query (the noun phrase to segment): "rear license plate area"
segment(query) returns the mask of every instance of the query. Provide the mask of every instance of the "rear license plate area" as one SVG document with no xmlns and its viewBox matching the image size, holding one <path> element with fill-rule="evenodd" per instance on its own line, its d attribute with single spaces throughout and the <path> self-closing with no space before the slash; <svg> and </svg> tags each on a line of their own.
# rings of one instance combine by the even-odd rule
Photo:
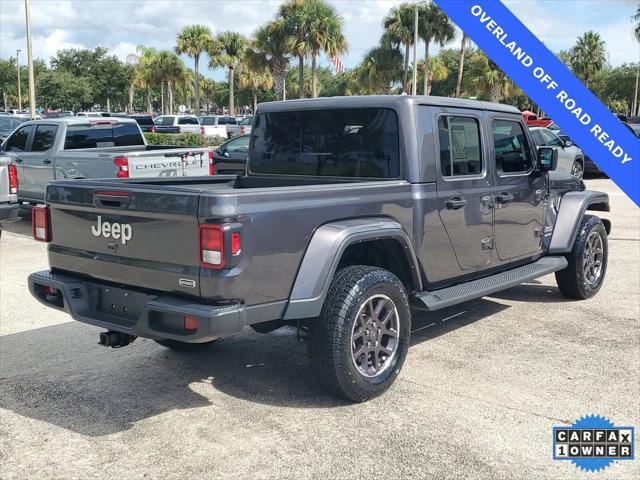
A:
<svg viewBox="0 0 640 480">
<path fill-rule="evenodd" d="M 92 309 L 100 315 L 118 319 L 118 323 L 128 326 L 134 325 L 139 318 L 145 306 L 153 297 L 149 295 L 115 287 L 111 287 L 91 285 L 88 288 L 90 293 Z"/>
</svg>

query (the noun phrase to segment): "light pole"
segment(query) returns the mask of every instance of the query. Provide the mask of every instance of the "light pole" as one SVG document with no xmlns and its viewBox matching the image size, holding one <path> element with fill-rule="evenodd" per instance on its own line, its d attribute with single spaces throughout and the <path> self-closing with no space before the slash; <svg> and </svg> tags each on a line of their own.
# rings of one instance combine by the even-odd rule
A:
<svg viewBox="0 0 640 480">
<path fill-rule="evenodd" d="M 414 34 L 413 57 L 413 68 L 412 95 L 417 95 L 417 51 L 418 35 L 419 13 L 418 5 L 426 4 L 426 1 L 422 1 L 414 4 L 414 10 L 415 14 L 414 19 Z"/>
<path fill-rule="evenodd" d="M 20 69 L 19 54 L 21 51 L 19 48 L 16 52 L 17 75 L 17 81 L 18 103 L 18 110 L 21 111 L 22 109 L 21 86 L 20 75 Z"/>
<path fill-rule="evenodd" d="M 27 47 L 28 65 L 29 87 L 30 118 L 31 119 L 35 119 L 36 112 L 35 95 L 35 88 L 33 64 L 32 51 L 31 28 L 29 4 L 29 0 L 25 0 L 26 31 L 27 37 Z"/>
</svg>

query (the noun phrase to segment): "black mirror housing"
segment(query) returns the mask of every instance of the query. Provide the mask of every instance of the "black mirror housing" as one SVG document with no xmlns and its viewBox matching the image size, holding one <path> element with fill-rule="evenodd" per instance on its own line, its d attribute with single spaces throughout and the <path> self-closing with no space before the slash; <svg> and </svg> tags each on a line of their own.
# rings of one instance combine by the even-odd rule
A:
<svg viewBox="0 0 640 480">
<path fill-rule="evenodd" d="M 536 170 L 539 172 L 546 172 L 555 170 L 557 166 L 558 160 L 558 152 L 556 148 L 550 147 L 538 147 L 537 152 L 537 165 Z"/>
</svg>

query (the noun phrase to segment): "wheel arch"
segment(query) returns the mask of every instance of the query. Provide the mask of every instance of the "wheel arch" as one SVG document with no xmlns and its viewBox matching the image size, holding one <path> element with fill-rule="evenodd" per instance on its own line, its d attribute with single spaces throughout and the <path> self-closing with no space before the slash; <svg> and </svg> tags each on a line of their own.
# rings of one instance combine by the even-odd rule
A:
<svg viewBox="0 0 640 480">
<path fill-rule="evenodd" d="M 563 194 L 558 209 L 549 246 L 549 253 L 554 254 L 570 252 L 572 248 L 586 210 L 610 212 L 609 199 L 607 193 L 592 191 L 586 191 L 578 192 L 574 191 Z M 602 220 L 608 235 L 611 231 L 611 222 L 606 219 Z"/>
<path fill-rule="evenodd" d="M 347 220 L 329 223 L 318 228 L 312 236 L 296 276 L 289 298 L 289 302 L 284 315 L 285 320 L 318 317 L 331 282 L 336 271 L 342 267 L 355 264 L 359 260 L 363 264 L 385 268 L 396 274 L 409 290 L 422 291 L 422 286 L 419 265 L 408 234 L 398 222 L 391 219 L 370 218 Z M 386 254 L 380 262 L 374 261 L 381 258 L 379 251 Z"/>
</svg>

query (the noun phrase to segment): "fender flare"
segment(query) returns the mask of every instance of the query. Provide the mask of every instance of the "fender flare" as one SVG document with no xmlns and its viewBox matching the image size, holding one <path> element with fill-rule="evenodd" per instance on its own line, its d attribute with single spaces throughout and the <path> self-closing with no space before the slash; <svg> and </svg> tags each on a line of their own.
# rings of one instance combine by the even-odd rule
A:
<svg viewBox="0 0 640 480">
<path fill-rule="evenodd" d="M 587 210 L 603 211 L 610 212 L 609 198 L 606 193 L 594 191 L 574 191 L 563 194 L 561 198 L 557 214 L 549 247 L 549 254 L 569 253 L 572 249 L 583 217 Z M 608 220 L 604 222 L 608 235 L 611 230 L 611 224 Z"/>
<path fill-rule="evenodd" d="M 399 223 L 390 219 L 372 218 L 361 218 L 332 222 L 321 226 L 314 232 L 306 250 L 295 279 L 283 319 L 288 320 L 307 318 L 313 318 L 319 316 L 331 282 L 344 251 L 351 245 L 362 242 L 374 240 L 391 239 L 397 240 L 404 248 L 404 252 L 411 271 L 412 280 L 418 292 L 422 290 L 422 281 L 420 275 L 419 265 L 411 242 L 407 233 Z"/>
</svg>

